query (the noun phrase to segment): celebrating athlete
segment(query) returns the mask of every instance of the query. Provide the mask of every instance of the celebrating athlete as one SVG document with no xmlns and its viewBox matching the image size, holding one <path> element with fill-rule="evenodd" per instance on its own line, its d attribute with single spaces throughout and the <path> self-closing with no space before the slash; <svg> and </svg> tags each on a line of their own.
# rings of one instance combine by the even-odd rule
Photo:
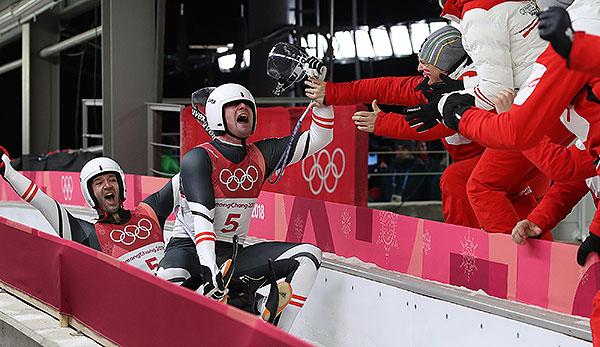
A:
<svg viewBox="0 0 600 347">
<path fill-rule="evenodd" d="M 173 237 L 167 245 L 165 256 L 160 263 L 157 275 L 170 281 L 195 290 L 216 300 L 222 300 L 228 291 L 230 304 L 254 313 L 288 331 L 308 296 L 311 290 L 321 263 L 321 250 L 313 245 L 304 243 L 264 242 L 240 247 L 231 283 L 227 288 L 219 269 L 232 255 L 231 241 L 235 234 L 243 241 L 247 235 L 252 211 L 263 184 L 277 168 L 281 158 L 285 158 L 285 152 L 289 154 L 284 164 L 289 165 L 298 162 L 322 149 L 333 139 L 334 114 L 332 108 L 319 105 L 312 108 L 312 123 L 309 130 L 296 137 L 270 138 L 249 144 L 246 140 L 255 130 L 257 123 L 256 103 L 252 95 L 244 86 L 236 84 L 225 84 L 218 87 L 208 96 L 205 113 L 207 128 L 216 136 L 213 141 L 199 145 L 184 155 L 181 168 L 181 200 L 177 210 Z M 285 297 L 280 302 L 276 288 L 286 294 L 291 289 L 291 299 L 288 306 Z M 321 70 L 323 78 L 325 70 L 324 65 Z"/>
<path fill-rule="evenodd" d="M 0 146 L 3 153 L 1 158 L 0 171 L 3 177 L 21 198 L 39 210 L 59 237 L 77 242 L 112 256 L 131 265 L 146 271 L 154 272 L 164 253 L 163 227 L 166 219 L 173 210 L 174 202 L 178 197 L 177 190 L 173 188 L 179 185 L 179 174 L 172 178 L 162 189 L 148 197 L 131 211 L 123 208 L 123 203 L 126 198 L 125 176 L 119 165 L 112 159 L 105 157 L 91 159 L 82 169 L 80 175 L 81 190 L 87 203 L 98 212 L 98 220 L 94 224 L 74 216 L 60 204 L 42 191 L 31 181 L 12 167 L 7 151 Z"/>
</svg>

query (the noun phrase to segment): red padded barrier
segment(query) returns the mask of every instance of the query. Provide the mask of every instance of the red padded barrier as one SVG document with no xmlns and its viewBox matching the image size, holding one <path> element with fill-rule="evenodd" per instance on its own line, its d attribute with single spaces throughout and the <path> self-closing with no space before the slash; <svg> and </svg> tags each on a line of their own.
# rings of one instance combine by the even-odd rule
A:
<svg viewBox="0 0 600 347">
<path fill-rule="evenodd" d="M 268 191 L 360 206 L 367 206 L 367 178 L 368 134 L 356 130 L 351 118 L 356 111 L 365 109 L 363 105 L 351 105 L 334 107 L 335 115 L 334 140 L 327 147 L 300 163 L 286 169 L 284 177 L 275 185 L 266 183 L 264 189 Z M 306 107 L 267 107 L 257 109 L 259 119 L 256 131 L 250 138 L 249 142 L 257 141 L 266 138 L 288 136 Z M 188 106 L 181 111 L 181 152 L 182 156 L 193 147 L 210 139 L 191 114 L 191 107 Z M 311 121 L 310 112 L 305 119 L 301 130 L 309 129 Z"/>
<path fill-rule="evenodd" d="M 21 291 L 55 308 L 61 313 L 72 316 L 93 330 L 120 345 L 129 346 L 169 345 L 174 346 L 193 345 L 226 346 L 310 346 L 307 343 L 278 329 L 247 313 L 226 305 L 215 302 L 188 290 L 159 279 L 152 275 L 81 245 L 46 234 L 0 217 L 0 280 Z"/>
</svg>

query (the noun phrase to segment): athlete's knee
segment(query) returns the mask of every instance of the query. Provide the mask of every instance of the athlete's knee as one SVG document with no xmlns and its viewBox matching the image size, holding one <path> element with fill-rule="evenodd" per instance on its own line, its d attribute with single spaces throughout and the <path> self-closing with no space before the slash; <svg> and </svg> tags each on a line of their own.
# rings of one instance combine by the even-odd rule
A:
<svg viewBox="0 0 600 347">
<path fill-rule="evenodd" d="M 156 276 L 160 278 L 164 279 L 170 282 L 180 285 L 191 277 L 191 275 L 189 271 L 183 268 L 169 268 L 159 267 L 156 272 Z"/>
<path fill-rule="evenodd" d="M 322 260 L 322 253 L 321 249 L 314 245 L 306 243 L 299 245 L 298 252 L 299 250 L 298 257 L 299 259 L 304 258 L 310 261 L 314 264 L 317 269 L 320 267 Z"/>
</svg>

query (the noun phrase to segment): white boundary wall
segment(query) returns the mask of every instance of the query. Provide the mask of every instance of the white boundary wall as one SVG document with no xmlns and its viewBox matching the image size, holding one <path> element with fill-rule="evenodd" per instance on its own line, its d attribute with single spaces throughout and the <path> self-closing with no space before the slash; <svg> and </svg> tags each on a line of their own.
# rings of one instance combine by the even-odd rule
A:
<svg viewBox="0 0 600 347">
<path fill-rule="evenodd" d="M 435 346 L 486 347 L 526 346 L 531 347 L 559 347 L 592 346 L 590 342 L 542 328 L 448 302 L 413 293 L 409 291 L 330 269 L 322 268 L 310 297 L 292 329 L 293 334 L 317 345 L 326 346 L 398 346 L 431 347 Z"/>
</svg>

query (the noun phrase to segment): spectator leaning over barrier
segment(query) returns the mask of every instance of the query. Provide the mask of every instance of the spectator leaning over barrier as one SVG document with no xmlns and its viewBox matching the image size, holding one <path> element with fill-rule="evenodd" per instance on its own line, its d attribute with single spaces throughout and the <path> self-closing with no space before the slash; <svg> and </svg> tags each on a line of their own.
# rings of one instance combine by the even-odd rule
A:
<svg viewBox="0 0 600 347">
<path fill-rule="evenodd" d="M 307 95 L 328 105 L 366 103 L 372 103 L 373 112 L 357 112 L 353 118 L 359 130 L 373 133 L 377 135 L 400 139 L 427 141 L 441 139 L 453 161 L 443 173 L 440 181 L 443 214 L 446 222 L 454 224 L 478 228 L 480 225 L 472 209 L 467 195 L 466 184 L 484 149 L 478 144 L 437 123 L 427 131 L 421 132 L 414 128 L 399 114 L 382 112 L 377 103 L 413 106 L 426 103 L 433 95 L 433 91 L 450 83 L 471 83 L 477 79 L 469 57 L 463 48 L 460 31 L 451 26 L 446 26 L 432 33 L 424 42 L 419 53 L 419 61 L 418 70 L 423 76 L 391 77 L 365 79 L 344 83 L 308 82 Z M 519 216 L 524 218 L 531 209 L 528 204 L 522 204 L 521 192 L 527 190 L 530 185 L 534 187 L 541 186 L 544 193 L 546 180 L 542 174 L 521 185 L 516 184 L 508 196 L 516 202 L 514 209 L 520 212 Z"/>
<path fill-rule="evenodd" d="M 540 36 L 545 40 L 550 41 L 554 50 L 567 61 L 567 68 L 600 76 L 600 62 L 597 58 L 600 54 L 600 36 L 587 33 L 583 31 L 574 31 L 571 23 L 571 19 L 567 11 L 563 8 L 554 6 L 545 11 L 540 14 Z"/>
<path fill-rule="evenodd" d="M 473 59 L 479 80 L 474 86 L 465 84 L 462 88 L 456 81 L 439 90 L 445 93 L 464 89 L 466 93 L 473 95 L 475 106 L 485 110 L 493 110 L 496 106 L 492 99 L 500 93 L 525 88 L 528 82 L 527 78 L 534 68 L 534 61 L 547 45 L 538 35 L 538 7 L 534 1 L 442 0 L 443 16 L 460 22 L 465 49 Z M 487 148 L 470 177 L 467 186 L 469 200 L 483 229 L 489 232 L 509 233 L 522 216 L 513 209 L 507 198 L 507 193 L 514 188 L 515 183 L 539 174 L 548 168 L 544 163 L 549 159 L 539 155 L 545 151 L 546 142 L 565 145 L 572 141 L 573 137 L 561 124 L 547 131 L 547 137 L 539 141 L 542 148 L 535 148 L 525 151 L 507 151 Z M 406 117 L 409 121 L 425 129 L 438 122 L 434 119 L 440 116 L 437 108 L 427 104 L 419 111 Z M 523 203 L 530 203 L 529 209 L 533 210 L 537 203 L 529 190 L 523 190 Z M 431 104 L 437 104 L 437 99 Z"/>
<path fill-rule="evenodd" d="M 125 175 L 120 167 L 114 160 L 104 157 L 92 159 L 82 168 L 80 175 L 81 190 L 87 203 L 98 212 L 98 219 L 95 224 L 75 217 L 60 204 L 42 191 L 31 181 L 12 167 L 7 151 L 0 146 L 3 153 L 1 158 L 0 169 L 2 176 L 22 199 L 36 208 L 44 216 L 58 236 L 90 247 L 146 271 L 152 272 L 158 267 L 158 263 L 164 254 L 164 242 L 162 229 L 167 218 L 173 209 L 174 201 L 178 200 L 179 174 L 172 178 L 162 189 L 148 197 L 132 210 L 123 209 L 123 203 L 126 197 Z"/>
<path fill-rule="evenodd" d="M 600 33 L 591 34 L 584 31 L 574 31 L 571 23 L 571 19 L 567 11 L 558 7 L 551 7 L 540 15 L 540 36 L 544 39 L 550 41 L 554 50 L 565 60 L 568 68 L 600 77 L 600 63 L 597 58 L 600 54 Z M 600 345 L 600 292 L 598 292 L 593 299 L 593 309 L 590 322 L 594 346 Z M 599 175 L 588 180 L 588 186 L 596 188 L 595 201 L 598 207 L 598 200 L 600 183 L 590 184 L 590 180 L 600 180 Z M 526 222 L 532 223 L 529 221 L 523 221 L 523 230 L 515 230 L 527 235 L 527 231 L 532 232 L 532 230 Z M 600 12 L 596 6 L 595 18 L 600 22 Z M 582 252 L 581 257 L 587 257 L 586 253 Z M 585 186 L 580 184 L 582 192 Z M 576 197 L 578 194 L 570 194 Z"/>
<path fill-rule="evenodd" d="M 564 125 L 579 138 L 579 146 L 583 151 L 569 151 L 570 155 L 559 160 L 552 158 L 556 166 L 561 168 L 564 182 L 586 179 L 599 173 L 597 164 L 600 154 L 600 118 L 600 77 L 568 69 L 565 61 L 552 47 L 548 47 L 537 60 L 533 71 L 525 88 L 519 91 L 510 110 L 497 116 L 492 113 L 472 107 L 473 103 L 472 97 L 462 94 L 451 94 L 441 100 L 438 106 L 442 114 L 441 120 L 448 126 L 490 147 L 503 149 L 522 150 L 533 147 L 551 129 Z M 600 0 L 575 0 L 568 9 L 575 29 L 594 35 L 600 35 Z M 590 226 L 590 234 L 578 249 L 578 262 L 583 266 L 589 253 L 593 252 L 600 253 L 600 211 L 597 211 Z"/>
</svg>

